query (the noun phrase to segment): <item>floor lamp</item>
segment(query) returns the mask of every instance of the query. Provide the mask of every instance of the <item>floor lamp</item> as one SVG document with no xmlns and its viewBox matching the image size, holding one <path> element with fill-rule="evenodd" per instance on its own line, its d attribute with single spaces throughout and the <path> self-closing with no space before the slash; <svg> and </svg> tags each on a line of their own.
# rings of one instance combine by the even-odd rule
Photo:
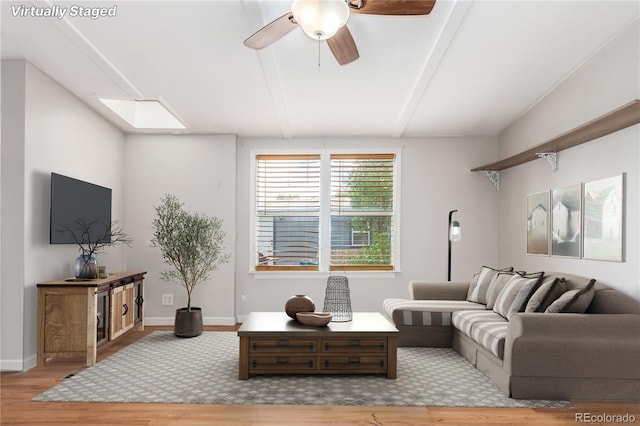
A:
<svg viewBox="0 0 640 426">
<path fill-rule="evenodd" d="M 461 229 L 460 224 L 457 220 L 452 220 L 454 214 L 458 210 L 453 210 L 449 212 L 448 221 L 448 281 L 451 281 L 451 252 L 452 242 L 460 241 L 461 237 Z"/>
</svg>

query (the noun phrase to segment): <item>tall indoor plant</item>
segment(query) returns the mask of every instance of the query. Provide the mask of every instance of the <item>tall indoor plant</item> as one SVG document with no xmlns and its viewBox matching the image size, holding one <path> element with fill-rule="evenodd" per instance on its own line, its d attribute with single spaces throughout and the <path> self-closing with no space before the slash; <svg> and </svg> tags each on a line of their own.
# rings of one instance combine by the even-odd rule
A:
<svg viewBox="0 0 640 426">
<path fill-rule="evenodd" d="M 171 268 L 161 272 L 161 279 L 179 284 L 185 289 L 187 296 L 187 306 L 176 310 L 174 329 L 174 335 L 181 337 L 194 337 L 200 335 L 202 331 L 202 313 L 200 307 L 192 307 L 191 301 L 194 288 L 201 283 L 207 280 L 212 272 L 218 269 L 220 265 L 228 262 L 230 256 L 225 253 L 223 245 L 226 234 L 222 227 L 223 221 L 219 218 L 198 213 L 188 213 L 175 195 L 167 194 L 162 200 L 162 205 L 155 207 L 156 217 L 152 222 L 154 233 L 151 242 L 152 246 L 160 248 L 163 260 Z"/>
</svg>

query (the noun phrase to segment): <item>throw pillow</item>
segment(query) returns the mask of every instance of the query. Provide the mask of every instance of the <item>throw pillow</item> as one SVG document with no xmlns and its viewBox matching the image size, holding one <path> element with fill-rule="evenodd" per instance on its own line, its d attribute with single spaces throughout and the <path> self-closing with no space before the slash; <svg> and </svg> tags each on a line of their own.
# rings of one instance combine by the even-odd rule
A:
<svg viewBox="0 0 640 426">
<path fill-rule="evenodd" d="M 492 310 L 494 307 L 497 298 L 501 291 L 513 276 L 519 274 L 519 272 L 499 272 L 496 277 L 495 281 L 492 285 L 487 292 L 487 302 L 486 309 Z M 520 274 L 524 276 L 525 272 L 522 272 Z"/>
<path fill-rule="evenodd" d="M 584 313 L 588 308 L 593 298 L 595 291 L 594 287 L 595 283 L 595 279 L 592 279 L 584 288 L 571 290 L 566 292 L 546 309 L 545 312 L 550 313 Z"/>
<path fill-rule="evenodd" d="M 493 307 L 493 311 L 508 319 L 516 313 L 522 311 L 536 287 L 542 277 L 543 272 L 525 275 L 519 274 L 512 276 L 505 286 L 500 292 Z"/>
<path fill-rule="evenodd" d="M 543 312 L 557 299 L 566 291 L 565 278 L 555 277 L 552 276 L 546 279 L 533 294 L 529 300 L 525 308 L 525 312 Z"/>
<path fill-rule="evenodd" d="M 467 301 L 484 304 L 487 305 L 487 293 L 494 280 L 499 272 L 513 271 L 513 267 L 511 267 L 500 269 L 496 269 L 485 266 L 483 266 L 480 271 L 477 277 L 472 280 L 467 297 Z"/>
</svg>

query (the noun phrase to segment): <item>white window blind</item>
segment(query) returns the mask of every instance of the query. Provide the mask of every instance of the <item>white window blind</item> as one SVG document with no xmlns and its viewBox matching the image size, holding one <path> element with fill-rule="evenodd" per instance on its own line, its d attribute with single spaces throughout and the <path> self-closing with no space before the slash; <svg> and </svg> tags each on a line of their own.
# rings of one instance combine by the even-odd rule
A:
<svg viewBox="0 0 640 426">
<path fill-rule="evenodd" d="M 330 270 L 394 270 L 393 259 L 395 235 L 394 198 L 395 154 L 363 154 L 345 155 L 331 155 L 331 241 Z"/>
<path fill-rule="evenodd" d="M 319 261 L 320 192 L 320 155 L 257 155 L 256 160 L 256 270 L 317 270 Z"/>
</svg>

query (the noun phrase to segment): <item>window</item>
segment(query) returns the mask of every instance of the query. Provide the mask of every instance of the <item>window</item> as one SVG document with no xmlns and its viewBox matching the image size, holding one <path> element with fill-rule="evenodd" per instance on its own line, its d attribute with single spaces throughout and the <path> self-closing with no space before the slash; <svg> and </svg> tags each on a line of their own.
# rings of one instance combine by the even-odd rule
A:
<svg viewBox="0 0 640 426">
<path fill-rule="evenodd" d="M 282 270 L 301 269 L 318 269 L 320 198 L 320 155 L 280 156 L 260 156 L 256 157 L 256 225 L 257 261 L 256 270 L 278 269 Z"/>
<path fill-rule="evenodd" d="M 308 155 L 256 155 L 255 160 L 255 264 L 255 271 L 310 270 L 393 270 L 396 259 L 396 158 L 395 154 L 327 154 Z"/>
<path fill-rule="evenodd" d="M 379 154 L 377 155 L 331 155 L 331 230 L 332 238 L 330 264 L 332 270 L 377 269 L 393 269 L 392 256 L 394 229 L 394 155 Z M 344 244 L 349 241 L 349 245 Z"/>
</svg>

